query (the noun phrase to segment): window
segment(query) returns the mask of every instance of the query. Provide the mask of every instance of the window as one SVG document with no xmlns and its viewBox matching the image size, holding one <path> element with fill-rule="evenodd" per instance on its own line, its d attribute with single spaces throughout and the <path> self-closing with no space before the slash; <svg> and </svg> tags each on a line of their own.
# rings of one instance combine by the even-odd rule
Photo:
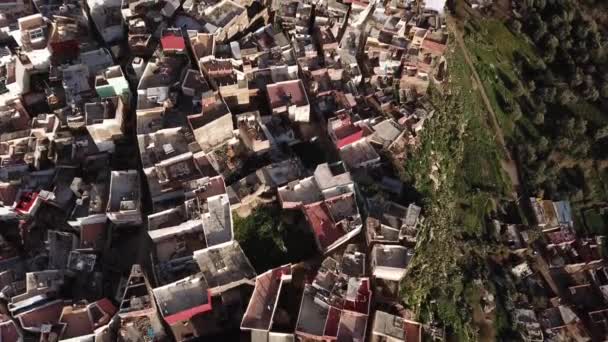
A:
<svg viewBox="0 0 608 342">
<path fill-rule="evenodd" d="M 39 28 L 31 30 L 30 29 L 29 34 L 30 40 L 32 41 L 45 38 L 44 37 L 44 33 L 42 28 Z"/>
</svg>

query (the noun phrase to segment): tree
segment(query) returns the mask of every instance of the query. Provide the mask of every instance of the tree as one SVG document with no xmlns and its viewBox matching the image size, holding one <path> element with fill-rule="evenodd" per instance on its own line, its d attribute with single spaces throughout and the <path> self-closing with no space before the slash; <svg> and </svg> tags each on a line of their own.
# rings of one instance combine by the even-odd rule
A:
<svg viewBox="0 0 608 342">
<path fill-rule="evenodd" d="M 608 99 L 608 82 L 604 81 L 602 84 L 600 91 L 601 98 Z"/>
<path fill-rule="evenodd" d="M 597 130 L 594 136 L 595 140 L 598 141 L 599 141 L 607 137 L 608 137 L 608 125 Z"/>
<path fill-rule="evenodd" d="M 538 150 L 543 153 L 547 152 L 548 151 L 549 143 L 548 139 L 546 137 L 542 136 L 539 140 L 538 145 Z"/>
<path fill-rule="evenodd" d="M 564 88 L 559 91 L 559 94 L 557 98 L 559 104 L 564 105 L 566 105 L 572 103 L 576 100 L 576 96 L 571 90 L 567 88 Z"/>
<path fill-rule="evenodd" d="M 556 36 L 552 34 L 549 34 L 545 36 L 544 45 L 545 49 L 555 50 L 559 45 L 559 41 L 557 37 Z"/>
<path fill-rule="evenodd" d="M 558 29 L 558 28 L 563 26 L 563 19 L 559 16 L 555 14 L 556 15 L 552 15 L 550 19 L 549 24 L 552 29 L 553 30 Z"/>
<path fill-rule="evenodd" d="M 563 151 L 564 150 L 568 150 L 570 149 L 572 145 L 572 141 L 569 138 L 565 137 L 561 137 L 560 139 L 559 137 L 557 144 L 559 149 Z"/>
<path fill-rule="evenodd" d="M 590 145 L 588 141 L 584 140 L 583 141 L 577 142 L 577 143 L 574 147 L 572 153 L 574 155 L 583 156 L 587 156 L 589 153 L 590 149 Z"/>
<path fill-rule="evenodd" d="M 527 87 L 529 92 L 534 92 L 536 89 L 536 84 L 534 80 L 531 80 L 527 82 Z"/>
<path fill-rule="evenodd" d="M 545 173 L 537 169 L 535 173 L 533 175 L 532 180 L 534 187 L 540 187 L 547 179 Z"/>
<path fill-rule="evenodd" d="M 535 0 L 534 2 L 534 6 L 537 10 L 541 11 L 545 8 L 546 4 L 546 0 Z"/>
<path fill-rule="evenodd" d="M 520 107 L 519 104 L 515 103 L 512 107 L 513 107 L 511 112 L 512 118 L 513 121 L 517 121 L 521 119 L 522 115 L 522 112 Z"/>
<path fill-rule="evenodd" d="M 598 100 L 600 96 L 600 95 L 599 91 L 594 87 L 592 86 L 585 89 L 582 94 L 584 99 L 591 102 L 594 102 Z"/>
<path fill-rule="evenodd" d="M 579 135 L 580 136 L 584 136 L 586 132 L 588 122 L 584 119 L 580 118 L 576 120 L 576 123 L 574 128 L 575 134 Z"/>
<path fill-rule="evenodd" d="M 565 22 L 571 23 L 574 19 L 575 17 L 575 13 L 576 13 L 572 5 L 569 6 L 565 7 L 563 10 L 563 14 L 562 16 Z"/>
<path fill-rule="evenodd" d="M 573 136 L 575 132 L 576 120 L 575 118 L 569 118 L 563 123 L 563 127 L 565 134 L 565 135 L 572 136 Z"/>
<path fill-rule="evenodd" d="M 533 121 L 535 125 L 540 125 L 544 124 L 544 122 L 545 116 L 543 111 L 536 111 L 534 115 Z"/>
<path fill-rule="evenodd" d="M 586 66 L 584 72 L 586 75 L 586 77 L 591 79 L 592 82 L 593 80 L 593 75 L 597 72 L 597 68 L 592 64 L 590 64 Z"/>
<path fill-rule="evenodd" d="M 580 65 L 588 63 L 590 61 L 591 57 L 587 49 L 586 48 L 582 48 L 575 51 L 575 59 L 576 63 Z"/>
<path fill-rule="evenodd" d="M 543 115 L 546 113 L 547 109 L 546 103 L 543 100 L 543 99 L 537 96 L 535 96 L 534 99 L 534 109 L 543 113 Z"/>
<path fill-rule="evenodd" d="M 577 67 L 574 73 L 570 75 L 569 80 L 571 87 L 576 87 L 580 85 L 584 82 L 584 75 L 582 71 L 582 69 Z"/>
<path fill-rule="evenodd" d="M 543 21 L 536 29 L 532 34 L 532 40 L 537 43 L 540 42 L 547 33 L 548 32 L 547 29 L 546 25 Z"/>
<path fill-rule="evenodd" d="M 521 33 L 522 25 L 520 21 L 516 19 L 514 19 L 510 21 L 510 25 L 509 25 L 512 31 L 517 34 Z"/>
<path fill-rule="evenodd" d="M 526 148 L 525 152 L 528 162 L 533 162 L 537 160 L 537 155 L 536 148 L 532 145 L 527 145 Z"/>
<path fill-rule="evenodd" d="M 555 102 L 556 98 L 556 95 L 557 91 L 555 87 L 542 87 L 538 89 L 538 93 L 542 100 L 547 103 L 551 103 Z"/>
<path fill-rule="evenodd" d="M 544 51 L 543 49 L 543 54 L 542 58 L 544 62 L 550 64 L 554 62 L 555 60 L 556 54 L 556 50 L 554 49 L 545 49 Z"/>
<path fill-rule="evenodd" d="M 548 86 L 551 86 L 555 84 L 558 80 L 554 73 L 551 69 L 546 69 L 545 71 L 539 79 L 541 81 Z"/>
<path fill-rule="evenodd" d="M 579 23 L 579 24 L 575 26 L 574 33 L 577 38 L 582 41 L 582 40 L 586 39 L 590 31 L 590 28 L 588 24 L 586 23 Z"/>
<path fill-rule="evenodd" d="M 563 24 L 555 29 L 554 32 L 554 33 L 559 40 L 562 41 L 566 40 L 570 35 L 570 29 L 568 25 Z"/>
<path fill-rule="evenodd" d="M 540 159 L 536 168 L 536 170 L 538 173 L 542 173 L 544 174 L 546 172 L 548 165 L 546 160 L 545 159 Z"/>
<path fill-rule="evenodd" d="M 517 80 L 513 82 L 513 86 L 512 91 L 514 96 L 516 97 L 520 97 L 524 95 L 525 94 L 525 90 L 523 86 L 519 80 Z"/>
</svg>

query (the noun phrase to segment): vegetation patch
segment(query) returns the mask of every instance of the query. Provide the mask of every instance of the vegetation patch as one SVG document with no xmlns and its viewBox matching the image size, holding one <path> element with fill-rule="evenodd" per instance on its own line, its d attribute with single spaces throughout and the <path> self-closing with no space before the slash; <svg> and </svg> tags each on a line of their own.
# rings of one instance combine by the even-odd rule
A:
<svg viewBox="0 0 608 342">
<path fill-rule="evenodd" d="M 487 272 L 485 262 L 492 242 L 485 240 L 485 222 L 490 213 L 496 209 L 494 198 L 505 198 L 512 190 L 500 165 L 500 154 L 488 124 L 483 102 L 470 77 L 470 71 L 461 50 L 451 43 L 448 56 L 449 83 L 442 92 L 431 86 L 429 95 L 436 108 L 436 114 L 422 132 L 420 148 L 407 160 L 404 177 L 425 197 L 425 218 L 418 235 L 418 246 L 402 288 L 402 295 L 406 303 L 417 311 L 423 320 L 435 317 L 445 324 L 448 330 L 458 341 L 478 340 L 478 328 L 471 315 L 472 301 L 463 290 L 473 286 L 473 281 Z M 431 180 L 430 174 L 434 175 L 435 180 Z"/>
<path fill-rule="evenodd" d="M 239 242 L 245 253 L 258 273 L 289 263 L 296 263 L 317 255 L 316 246 L 312 234 L 303 221 L 303 217 L 299 212 L 289 211 L 283 211 L 276 205 L 255 208 L 250 215 L 243 218 L 233 211 L 235 239 Z"/>
</svg>

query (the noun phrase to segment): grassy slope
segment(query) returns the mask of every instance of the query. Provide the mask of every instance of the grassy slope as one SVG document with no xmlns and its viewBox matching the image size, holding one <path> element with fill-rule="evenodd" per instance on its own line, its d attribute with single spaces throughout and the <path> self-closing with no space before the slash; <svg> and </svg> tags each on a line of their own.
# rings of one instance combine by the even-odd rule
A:
<svg viewBox="0 0 608 342">
<path fill-rule="evenodd" d="M 535 53 L 532 47 L 525 40 L 515 36 L 500 22 L 493 19 L 479 21 L 470 20 L 467 24 L 465 40 L 469 50 L 477 60 L 475 66 L 483 82 L 486 91 L 498 116 L 497 118 L 503 130 L 506 137 L 510 137 L 515 129 L 515 119 L 512 114 L 505 112 L 499 101 L 501 97 L 507 101 L 515 104 L 516 98 L 512 91 L 512 84 L 518 81 L 519 77 L 515 72 L 513 59 L 515 53 L 520 53 L 532 60 L 536 60 Z M 524 114 L 520 120 L 525 121 L 520 124 L 526 125 L 533 135 L 535 130 Z"/>
<path fill-rule="evenodd" d="M 465 289 L 471 286 L 472 280 L 484 273 L 486 255 L 491 246 L 481 242 L 486 233 L 485 226 L 485 217 L 494 207 L 495 199 L 505 197 L 510 191 L 510 187 L 500 167 L 498 151 L 486 122 L 483 103 L 470 78 L 470 73 L 460 50 L 451 44 L 448 54 L 450 80 L 446 91 L 451 95 L 444 95 L 432 89 L 431 97 L 438 111 L 422 132 L 422 147 L 406 164 L 407 176 L 426 197 L 426 219 L 420 228 L 418 247 L 402 291 L 405 301 L 419 312 L 423 319 L 427 319 L 432 315 L 447 325 L 448 329 L 460 340 L 477 340 L 476 327 L 471 324 L 471 308 L 478 304 L 470 301 L 477 296 L 465 295 Z M 437 188 L 429 177 L 434 165 L 439 170 L 433 174 L 441 181 Z"/>
<path fill-rule="evenodd" d="M 522 136 L 532 141 L 537 140 L 542 134 L 532 122 L 532 113 L 523 113 L 519 119 L 514 118 L 512 114 L 506 113 L 498 101 L 501 97 L 512 103 L 516 103 L 516 97 L 513 93 L 511 84 L 520 80 L 514 61 L 515 54 L 519 53 L 525 56 L 531 61 L 538 61 L 539 57 L 534 47 L 523 37 L 514 35 L 502 22 L 494 19 L 476 18 L 464 9 L 459 10 L 469 18 L 465 27 L 466 31 L 465 41 L 469 50 L 476 60 L 475 66 L 483 81 L 486 92 L 490 98 L 499 122 L 507 139 L 514 145 L 521 143 L 517 138 Z M 596 164 L 587 160 L 578 160 L 576 166 L 581 168 L 582 174 L 582 198 L 570 198 L 576 209 L 580 209 L 593 206 L 602 205 L 608 198 L 608 193 L 606 189 L 608 185 L 607 169 L 601 168 Z M 597 107 L 583 100 L 581 100 L 560 110 L 565 116 L 580 117 L 588 121 L 590 126 L 602 127 L 608 124 L 608 116 L 602 114 Z M 568 158 L 558 163 L 560 167 L 573 167 L 572 158 Z"/>
</svg>

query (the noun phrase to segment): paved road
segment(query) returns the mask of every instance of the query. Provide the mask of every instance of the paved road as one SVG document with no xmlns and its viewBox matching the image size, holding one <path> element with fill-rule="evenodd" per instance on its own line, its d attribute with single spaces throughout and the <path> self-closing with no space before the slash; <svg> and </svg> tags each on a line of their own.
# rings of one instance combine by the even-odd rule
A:
<svg viewBox="0 0 608 342">
<path fill-rule="evenodd" d="M 496 114 L 488 97 L 482 82 L 476 70 L 472 59 L 464 41 L 461 29 L 458 26 L 453 17 L 449 16 L 447 18 L 448 26 L 453 33 L 457 43 L 461 50 L 470 69 L 474 81 L 484 103 L 488 115 L 489 121 L 494 131 L 495 139 L 503 150 L 505 159 L 500 162 L 503 169 L 508 175 L 515 190 L 519 187 L 519 176 L 517 166 L 511 155 L 509 149 L 507 148 L 503 132 L 496 118 Z"/>
</svg>

